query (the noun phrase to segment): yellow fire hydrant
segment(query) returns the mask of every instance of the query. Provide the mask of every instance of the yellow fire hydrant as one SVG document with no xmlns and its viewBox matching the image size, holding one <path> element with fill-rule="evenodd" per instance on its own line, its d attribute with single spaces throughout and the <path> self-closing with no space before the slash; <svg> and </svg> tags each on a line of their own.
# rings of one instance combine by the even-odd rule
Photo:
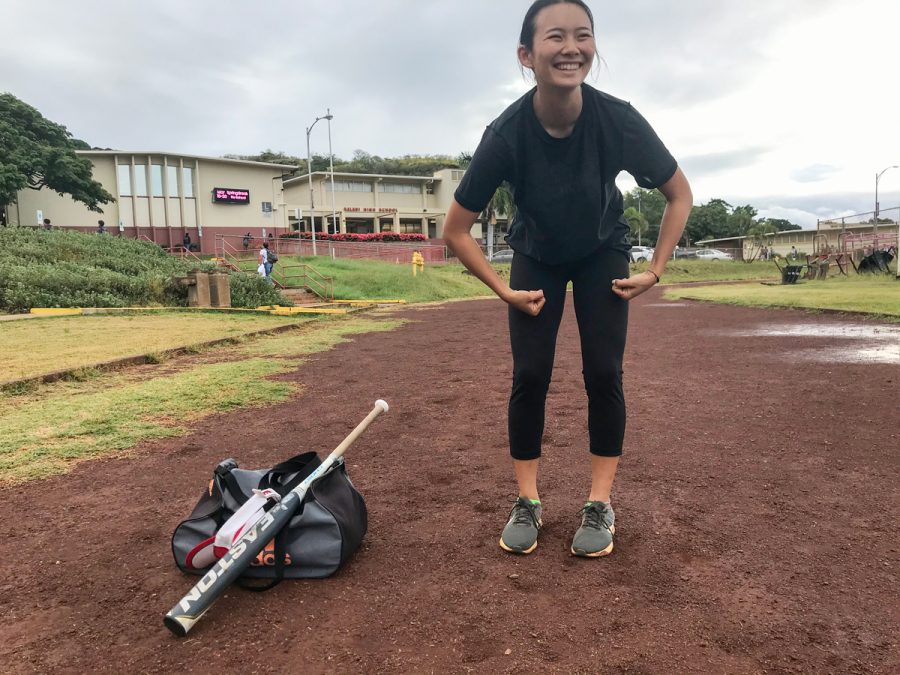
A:
<svg viewBox="0 0 900 675">
<path fill-rule="evenodd" d="M 412 271 L 414 278 L 418 272 L 424 273 L 424 258 L 419 251 L 414 251 L 412 258 Z"/>
</svg>

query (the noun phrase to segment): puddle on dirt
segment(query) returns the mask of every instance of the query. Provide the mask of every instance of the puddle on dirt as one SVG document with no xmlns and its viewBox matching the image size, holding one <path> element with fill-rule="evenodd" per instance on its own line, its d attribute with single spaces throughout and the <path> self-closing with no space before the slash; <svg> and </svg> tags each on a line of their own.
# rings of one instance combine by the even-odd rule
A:
<svg viewBox="0 0 900 675">
<path fill-rule="evenodd" d="M 847 340 L 845 345 L 830 345 L 819 348 L 806 348 L 784 351 L 781 355 L 787 358 L 809 361 L 828 362 L 884 364 L 900 365 L 900 326 L 894 326 L 854 324 L 808 324 L 763 324 L 751 329 L 709 331 L 713 334 L 730 337 L 786 337 L 823 338 L 831 340 Z"/>
</svg>

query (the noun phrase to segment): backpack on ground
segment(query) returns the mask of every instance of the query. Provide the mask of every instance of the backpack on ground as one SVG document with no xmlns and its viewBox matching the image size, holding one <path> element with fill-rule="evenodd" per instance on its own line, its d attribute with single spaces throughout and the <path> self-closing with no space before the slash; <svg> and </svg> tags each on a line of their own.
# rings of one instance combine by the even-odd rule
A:
<svg viewBox="0 0 900 675">
<path fill-rule="evenodd" d="M 267 511 L 322 464 L 315 452 L 308 452 L 296 456 L 270 469 L 252 470 L 240 469 L 234 459 L 225 460 L 217 465 L 207 488 L 189 516 L 177 526 L 172 538 L 172 549 L 176 564 L 183 572 L 202 575 L 227 552 L 231 545 Z M 258 589 L 270 588 L 285 578 L 318 578 L 330 576 L 358 550 L 367 529 L 367 512 L 364 500 L 349 480 L 343 459 L 339 459 L 331 468 L 312 484 L 299 511 L 265 548 L 242 576 L 251 579 L 270 579 L 271 583 Z"/>
</svg>

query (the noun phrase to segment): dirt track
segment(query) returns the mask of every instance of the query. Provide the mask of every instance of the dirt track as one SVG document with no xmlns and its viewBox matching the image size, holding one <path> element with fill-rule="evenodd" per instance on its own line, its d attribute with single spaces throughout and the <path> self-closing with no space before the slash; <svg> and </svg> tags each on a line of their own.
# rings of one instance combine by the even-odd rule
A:
<svg viewBox="0 0 900 675">
<path fill-rule="evenodd" d="M 209 418 L 189 437 L 145 444 L 137 460 L 88 462 L 66 477 L 0 491 L 8 533 L 0 547 L 0 671 L 114 672 L 649 672 L 896 672 L 900 670 L 897 577 L 900 567 L 898 476 L 900 365 L 812 363 L 790 358 L 790 350 L 839 344 L 831 338 L 730 337 L 719 332 L 767 323 L 850 323 L 850 319 L 696 304 L 663 308 L 652 292 L 633 305 L 625 378 L 630 415 L 625 455 L 614 494 L 617 517 L 616 551 L 606 560 L 570 558 L 567 549 L 587 487 L 586 412 L 573 314 L 566 311 L 548 407 L 542 487 L 545 528 L 537 553 L 523 558 L 504 555 L 495 543 L 515 493 L 504 440 L 509 364 L 504 308 L 496 301 L 472 301 L 398 313 L 415 321 L 392 333 L 363 335 L 311 360 L 289 377 L 307 385 L 304 395 L 284 405 Z M 370 529 L 362 549 L 343 571 L 328 580 L 287 582 L 263 596 L 232 590 L 183 641 L 163 628 L 161 617 L 193 582 L 175 569 L 168 546 L 171 530 L 191 508 L 217 460 L 234 455 L 244 467 L 260 467 L 304 449 L 331 450 L 369 409 L 377 397 L 392 405 L 347 454 L 351 475 L 370 507 Z"/>
</svg>

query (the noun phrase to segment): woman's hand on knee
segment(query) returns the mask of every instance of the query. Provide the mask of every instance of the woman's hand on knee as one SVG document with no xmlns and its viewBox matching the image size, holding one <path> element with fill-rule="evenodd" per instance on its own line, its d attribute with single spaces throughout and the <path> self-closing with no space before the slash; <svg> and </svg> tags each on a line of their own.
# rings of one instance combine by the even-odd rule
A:
<svg viewBox="0 0 900 675">
<path fill-rule="evenodd" d="M 653 287 L 657 282 L 657 278 L 653 273 L 645 271 L 631 276 L 626 279 L 614 279 L 612 282 L 612 291 L 620 297 L 626 300 L 632 299 L 643 293 Z"/>
<path fill-rule="evenodd" d="M 538 316 L 545 303 L 545 298 L 542 290 L 531 291 L 517 290 L 511 290 L 508 295 L 504 298 L 507 303 L 513 307 L 531 316 Z"/>
</svg>

